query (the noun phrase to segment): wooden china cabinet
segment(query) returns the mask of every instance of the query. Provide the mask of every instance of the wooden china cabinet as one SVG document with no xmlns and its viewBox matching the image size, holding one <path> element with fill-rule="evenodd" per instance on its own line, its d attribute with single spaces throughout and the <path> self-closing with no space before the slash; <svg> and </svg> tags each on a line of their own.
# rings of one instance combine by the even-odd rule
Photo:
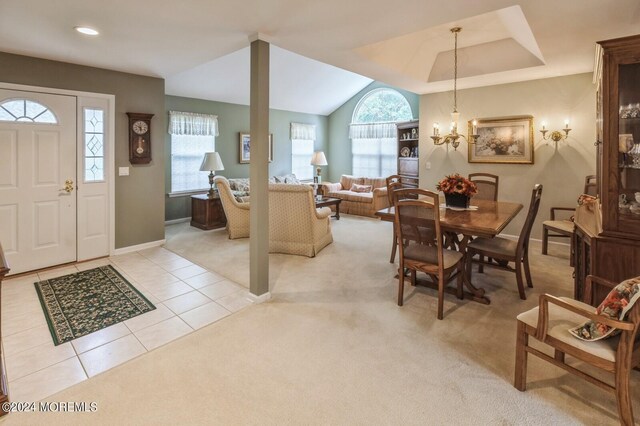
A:
<svg viewBox="0 0 640 426">
<path fill-rule="evenodd" d="M 398 153 L 397 166 L 398 174 L 401 178 L 404 187 L 413 188 L 418 188 L 419 184 L 419 120 L 413 120 L 407 122 L 397 123 Z"/>
<path fill-rule="evenodd" d="M 597 100 L 597 153 L 598 193 L 601 200 L 602 220 L 602 233 L 578 222 L 574 239 L 575 297 L 583 300 L 584 277 L 589 274 L 597 275 L 615 282 L 640 275 L 640 203 L 635 202 L 635 193 L 640 193 L 640 35 L 599 42 L 597 46 L 598 53 L 596 62 Z M 596 305 L 603 299 L 607 292 L 596 293 Z M 634 156 L 636 149 L 639 154 Z"/>
</svg>

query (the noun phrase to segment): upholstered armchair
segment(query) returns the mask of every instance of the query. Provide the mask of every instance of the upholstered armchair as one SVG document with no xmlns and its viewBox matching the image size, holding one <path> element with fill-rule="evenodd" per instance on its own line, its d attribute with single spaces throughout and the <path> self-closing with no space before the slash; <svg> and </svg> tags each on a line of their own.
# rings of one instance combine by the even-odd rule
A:
<svg viewBox="0 0 640 426">
<path fill-rule="evenodd" d="M 269 184 L 269 253 L 283 253 L 313 257 L 329 244 L 333 242 L 330 221 L 331 210 L 327 207 L 316 209 L 312 185 Z"/>
<path fill-rule="evenodd" d="M 230 188 L 228 180 L 222 176 L 216 176 L 214 180 L 217 188 L 227 220 L 226 226 L 230 239 L 233 239 L 249 237 L 250 221 L 250 203 L 239 203 L 234 196 Z"/>
</svg>

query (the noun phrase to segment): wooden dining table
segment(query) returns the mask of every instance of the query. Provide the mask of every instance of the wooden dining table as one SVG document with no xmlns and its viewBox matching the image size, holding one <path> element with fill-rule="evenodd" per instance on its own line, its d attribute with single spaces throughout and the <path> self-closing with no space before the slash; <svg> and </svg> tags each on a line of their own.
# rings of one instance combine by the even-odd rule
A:
<svg viewBox="0 0 640 426">
<path fill-rule="evenodd" d="M 446 246 L 455 245 L 456 249 L 466 256 L 466 248 L 469 242 L 475 237 L 492 238 L 501 233 L 504 229 L 519 212 L 523 208 L 523 204 L 508 202 L 487 200 L 471 200 L 471 209 L 462 210 L 446 208 L 440 208 L 440 228 L 447 239 Z M 489 304 L 490 300 L 485 294 L 484 289 L 476 287 L 469 281 L 468 276 L 465 270 L 463 281 L 471 299 L 484 304 Z M 395 222 L 395 208 L 393 206 L 377 211 L 375 215 L 384 221 Z"/>
</svg>

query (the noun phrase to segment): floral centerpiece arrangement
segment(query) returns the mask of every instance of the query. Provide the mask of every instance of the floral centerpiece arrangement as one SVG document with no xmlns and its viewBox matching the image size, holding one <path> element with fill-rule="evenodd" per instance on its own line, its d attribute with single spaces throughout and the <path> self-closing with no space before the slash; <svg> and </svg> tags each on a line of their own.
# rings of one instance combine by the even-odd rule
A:
<svg viewBox="0 0 640 426">
<path fill-rule="evenodd" d="M 467 208 L 469 207 L 470 198 L 475 195 L 478 191 L 476 184 L 468 179 L 456 173 L 456 174 L 446 176 L 445 178 L 438 182 L 436 189 L 443 192 L 445 196 L 447 206 Z"/>
</svg>

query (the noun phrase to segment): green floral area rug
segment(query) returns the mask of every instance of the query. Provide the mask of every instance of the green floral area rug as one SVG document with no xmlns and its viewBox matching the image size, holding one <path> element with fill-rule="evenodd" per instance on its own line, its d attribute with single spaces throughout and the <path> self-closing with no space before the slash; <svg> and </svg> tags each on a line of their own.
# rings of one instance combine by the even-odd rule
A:
<svg viewBox="0 0 640 426">
<path fill-rule="evenodd" d="M 157 308 L 111 266 L 103 266 L 94 269 L 42 281 L 34 283 L 42 307 L 51 333 L 56 346 L 142 314 Z"/>
</svg>

